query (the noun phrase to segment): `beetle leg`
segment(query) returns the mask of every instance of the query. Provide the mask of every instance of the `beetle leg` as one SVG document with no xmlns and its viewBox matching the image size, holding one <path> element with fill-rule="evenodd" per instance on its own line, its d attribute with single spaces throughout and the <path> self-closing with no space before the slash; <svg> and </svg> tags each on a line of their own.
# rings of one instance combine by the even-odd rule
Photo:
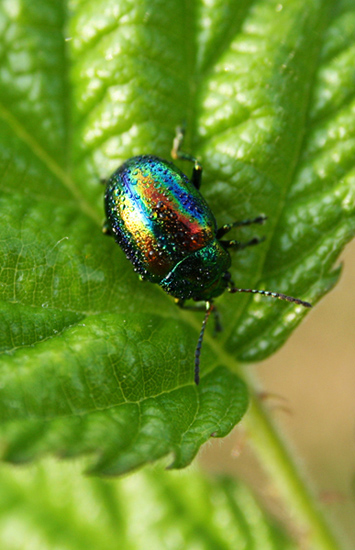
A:
<svg viewBox="0 0 355 550">
<path fill-rule="evenodd" d="M 214 316 L 214 326 L 213 337 L 216 337 L 218 333 L 223 331 L 223 327 L 221 323 L 220 317 L 219 310 L 214 306 L 212 311 Z"/>
<path fill-rule="evenodd" d="M 195 163 L 192 174 L 191 180 L 192 184 L 197 188 L 195 189 L 199 189 L 201 185 L 202 175 L 202 167 L 196 159 L 195 158 Z"/>
<path fill-rule="evenodd" d="M 194 166 L 191 179 L 192 184 L 198 189 L 200 188 L 202 176 L 202 166 L 196 158 L 189 154 L 181 151 L 181 147 L 184 139 L 185 131 L 184 126 L 180 126 L 176 128 L 176 133 L 175 137 L 173 141 L 173 147 L 171 151 L 171 155 L 174 160 L 180 159 L 188 161 L 194 163 Z"/>
<path fill-rule="evenodd" d="M 108 223 L 107 220 L 103 223 L 102 230 L 103 234 L 108 236 L 112 236 L 112 232 Z"/>
<path fill-rule="evenodd" d="M 235 250 L 240 250 L 250 246 L 253 246 L 265 241 L 265 237 L 259 238 L 255 237 L 249 241 L 244 243 L 234 240 L 225 241 L 227 240 L 221 240 L 219 241 L 222 246 L 226 249 L 228 248 L 232 248 Z"/>
<path fill-rule="evenodd" d="M 241 221 L 237 221 L 232 223 L 223 225 L 222 227 L 218 229 L 217 234 L 217 239 L 219 239 L 229 232 L 232 229 L 237 227 L 246 226 L 254 224 L 262 224 L 267 220 L 267 216 L 261 215 L 253 219 L 249 219 Z"/>
<path fill-rule="evenodd" d="M 198 305 L 185 305 L 185 300 L 177 298 L 175 300 L 176 305 L 181 308 L 186 310 L 195 311 L 205 311 L 205 306 L 204 302 L 202 305 L 202 303 Z"/>
</svg>

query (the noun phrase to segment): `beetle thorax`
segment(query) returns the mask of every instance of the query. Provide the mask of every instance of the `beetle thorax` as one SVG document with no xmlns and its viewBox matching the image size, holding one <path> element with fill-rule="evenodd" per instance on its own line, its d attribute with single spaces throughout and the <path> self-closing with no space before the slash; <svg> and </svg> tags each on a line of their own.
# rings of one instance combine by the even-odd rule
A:
<svg viewBox="0 0 355 550">
<path fill-rule="evenodd" d="M 165 291 L 177 298 L 184 299 L 192 299 L 197 301 L 204 300 L 209 300 L 223 293 L 227 287 L 227 282 L 223 277 L 231 265 L 231 261 L 229 253 L 220 244 L 217 239 L 213 239 L 208 245 L 189 255 L 177 264 L 170 272 L 160 283 L 160 284 Z"/>
</svg>

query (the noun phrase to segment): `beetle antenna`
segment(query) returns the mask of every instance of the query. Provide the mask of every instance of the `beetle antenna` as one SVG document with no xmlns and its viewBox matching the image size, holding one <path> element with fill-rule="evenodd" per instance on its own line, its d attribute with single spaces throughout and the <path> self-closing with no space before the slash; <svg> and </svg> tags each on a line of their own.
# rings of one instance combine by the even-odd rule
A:
<svg viewBox="0 0 355 550">
<path fill-rule="evenodd" d="M 263 290 L 244 289 L 233 287 L 227 290 L 232 293 L 242 292 L 246 293 L 259 294 L 276 298 L 301 305 L 307 308 L 311 308 L 313 306 L 307 302 L 281 293 L 277 293 Z"/>
<path fill-rule="evenodd" d="M 214 304 L 210 301 L 206 301 L 206 311 L 204 319 L 202 323 L 201 329 L 198 341 L 195 352 L 195 376 L 194 380 L 197 386 L 200 379 L 199 374 L 200 356 L 204 333 L 208 319 L 211 313 L 214 309 Z"/>
</svg>

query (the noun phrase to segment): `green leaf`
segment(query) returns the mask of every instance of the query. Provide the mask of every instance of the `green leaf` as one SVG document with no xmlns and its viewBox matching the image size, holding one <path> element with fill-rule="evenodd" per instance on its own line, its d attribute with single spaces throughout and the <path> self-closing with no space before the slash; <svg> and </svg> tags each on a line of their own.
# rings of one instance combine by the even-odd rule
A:
<svg viewBox="0 0 355 550">
<path fill-rule="evenodd" d="M 171 453 L 174 468 L 186 465 L 211 435 L 223 436 L 239 421 L 246 408 L 246 388 L 235 373 L 236 361 L 260 360 L 279 347 L 307 312 L 299 306 L 250 295 L 221 296 L 218 302 L 225 331 L 215 341 L 207 333 L 201 355 L 202 381 L 198 389 L 193 384 L 193 361 L 201 320 L 197 313 L 179 311 L 157 285 L 140 284 L 131 266 L 115 243 L 101 234 L 103 192 L 98 176 L 106 177 L 124 160 L 136 154 L 153 153 L 168 159 L 175 126 L 186 119 L 188 132 L 186 148 L 201 157 L 204 168 L 203 191 L 221 224 L 267 214 L 268 224 L 252 231 L 267 237 L 263 244 L 236 254 L 231 272 L 238 288 L 260 288 L 289 294 L 315 302 L 337 282 L 336 257 L 355 232 L 354 195 L 355 112 L 353 46 L 355 7 L 346 0 L 290 0 L 284 4 L 268 0 L 199 2 L 111 0 L 52 2 L 48 0 L 4 0 L 0 6 L 0 285 L 1 345 L 0 430 L 3 458 L 20 462 L 49 451 L 68 456 L 92 453 L 91 469 L 105 474 L 121 473 Z M 240 229 L 237 239 L 250 240 L 251 228 Z"/>
<path fill-rule="evenodd" d="M 296 548 L 281 531 L 262 513 L 249 491 L 242 485 L 229 478 L 206 479 L 197 471 L 169 474 L 157 468 L 114 481 L 83 477 L 74 464 L 58 464 L 48 461 L 41 465 L 15 470 L 3 465 L 0 471 L 0 546 L 11 550 L 30 547 L 52 549 L 60 547 L 69 550 L 105 550 L 114 547 L 130 550 L 191 548 L 227 550 L 242 548 L 253 550 L 289 550 Z"/>
</svg>

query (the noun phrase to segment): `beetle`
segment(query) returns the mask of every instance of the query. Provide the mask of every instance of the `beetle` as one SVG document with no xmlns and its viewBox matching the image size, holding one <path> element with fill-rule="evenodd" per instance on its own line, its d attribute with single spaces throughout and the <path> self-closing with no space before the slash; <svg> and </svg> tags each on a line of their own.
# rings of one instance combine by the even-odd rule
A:
<svg viewBox="0 0 355 550">
<path fill-rule="evenodd" d="M 255 218 L 223 225 L 218 229 L 215 217 L 199 190 L 203 168 L 197 159 L 181 150 L 185 131 L 178 127 L 171 154 L 173 159 L 187 160 L 194 163 L 191 180 L 172 163 L 152 155 L 143 155 L 130 158 L 115 171 L 107 182 L 104 200 L 106 219 L 103 230 L 107 234 L 112 235 L 123 250 L 141 279 L 160 285 L 166 292 L 174 297 L 178 306 L 185 307 L 185 301 L 191 299 L 196 302 L 205 302 L 206 311 L 195 351 L 194 381 L 198 385 L 201 347 L 208 318 L 214 312 L 217 331 L 221 330 L 215 306 L 214 299 L 226 291 L 259 294 L 293 302 L 308 308 L 312 305 L 302 300 L 279 293 L 262 290 L 237 288 L 232 281 L 230 272 L 231 260 L 229 249 L 239 250 L 260 243 L 263 239 L 254 238 L 246 243 L 222 239 L 232 228 L 263 223 L 267 218 L 262 215 Z"/>
</svg>

